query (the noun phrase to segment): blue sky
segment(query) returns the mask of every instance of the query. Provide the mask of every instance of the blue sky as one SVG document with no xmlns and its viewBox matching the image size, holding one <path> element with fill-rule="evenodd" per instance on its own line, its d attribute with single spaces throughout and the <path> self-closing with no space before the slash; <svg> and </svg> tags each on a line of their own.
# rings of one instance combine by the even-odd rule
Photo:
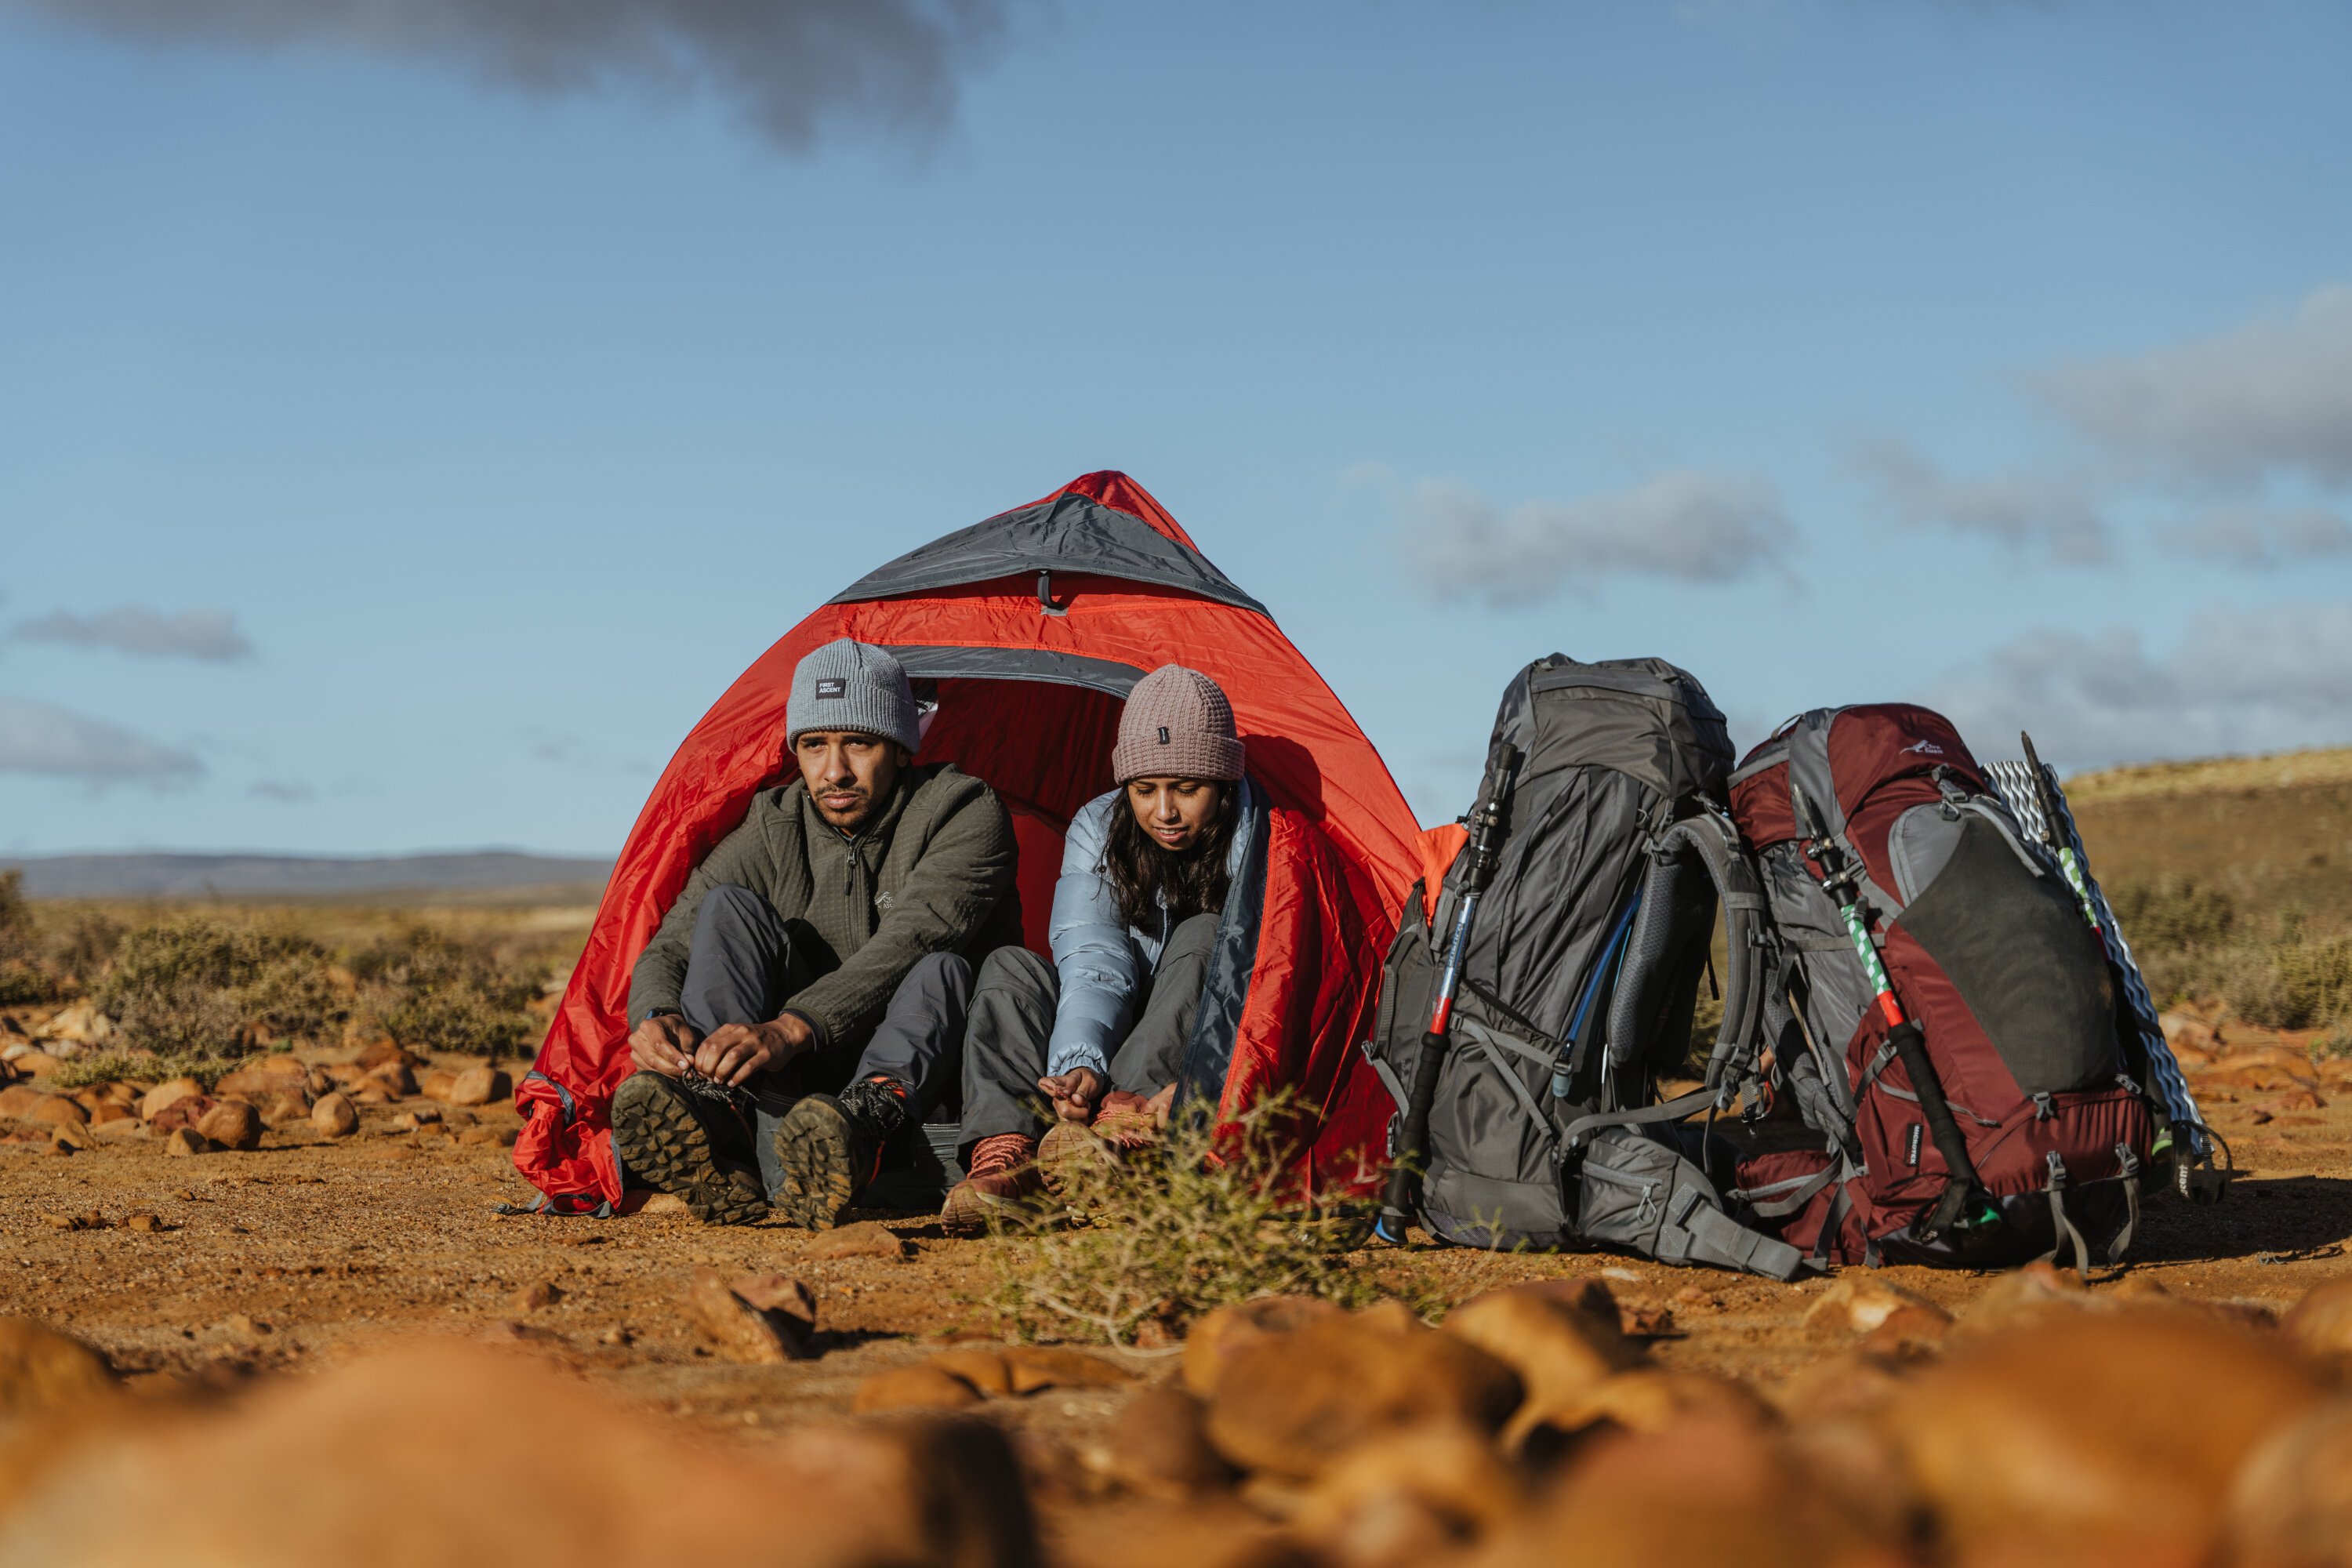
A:
<svg viewBox="0 0 2352 1568">
<path fill-rule="evenodd" d="M 609 854 L 677 742 L 727 681 L 812 605 L 890 555 L 1099 467 L 1133 472 L 1280 621 L 1359 715 L 1425 821 L 1463 808 L 1501 683 L 1530 657 L 1662 654 L 1701 676 L 1748 742 L 1801 707 L 1901 697 L 1944 705 L 1986 755 L 2009 755 L 2020 723 L 2066 764 L 2352 742 L 2352 5 L 2284 0 L 1591 0 L 1590 4 L 1034 5 L 1008 0 L 584 0 L 547 37 L 459 0 L 0 0 L 0 853 L 154 847 L 364 852 L 489 845 Z"/>
</svg>

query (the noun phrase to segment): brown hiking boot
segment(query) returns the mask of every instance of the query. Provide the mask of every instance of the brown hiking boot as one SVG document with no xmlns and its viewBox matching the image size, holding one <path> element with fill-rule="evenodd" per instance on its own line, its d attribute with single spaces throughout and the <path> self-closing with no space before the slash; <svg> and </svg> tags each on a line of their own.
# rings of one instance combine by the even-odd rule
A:
<svg viewBox="0 0 2352 1568">
<path fill-rule="evenodd" d="M 625 1079 L 614 1097 L 610 1114 L 614 1151 L 628 1178 L 682 1198 L 695 1216 L 704 1224 L 750 1224 L 767 1217 L 770 1206 L 755 1167 L 728 1152 L 738 1143 L 748 1145 L 750 1133 L 729 1100 L 660 1074 L 640 1071 Z"/>
<path fill-rule="evenodd" d="M 1039 1144 L 1035 1162 L 1042 1186 L 1055 1202 L 1067 1205 L 1071 1201 L 1074 1178 L 1082 1183 L 1087 1166 L 1114 1165 L 1119 1161 L 1119 1150 L 1086 1123 L 1064 1120 L 1049 1129 Z"/>
<path fill-rule="evenodd" d="M 776 1201 L 788 1218 L 813 1230 L 833 1229 L 856 1198 L 878 1174 L 885 1144 L 909 1118 L 906 1089 L 894 1079 L 878 1076 L 848 1086 L 838 1096 L 809 1095 L 797 1101 L 778 1124 L 771 1142 L 781 1172 L 782 1190 Z"/>
<path fill-rule="evenodd" d="M 1015 1215 L 1044 1190 L 1036 1161 L 1037 1141 L 1017 1132 L 982 1138 L 975 1147 L 968 1176 L 949 1193 L 940 1215 L 942 1229 L 952 1236 L 976 1236 L 986 1233 L 992 1220 Z"/>
</svg>

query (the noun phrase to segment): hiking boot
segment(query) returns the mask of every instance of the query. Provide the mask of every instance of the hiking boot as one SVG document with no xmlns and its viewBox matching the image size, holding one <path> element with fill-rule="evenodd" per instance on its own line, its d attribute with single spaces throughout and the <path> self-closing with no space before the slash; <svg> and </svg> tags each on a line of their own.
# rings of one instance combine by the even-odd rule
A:
<svg viewBox="0 0 2352 1568">
<path fill-rule="evenodd" d="M 742 1117 L 723 1093 L 701 1094 L 680 1079 L 641 1070 L 624 1081 L 614 1097 L 610 1116 L 614 1149 L 626 1176 L 682 1198 L 695 1216 L 705 1224 L 750 1224 L 765 1217 L 770 1209 L 761 1180 L 754 1166 L 726 1152 L 727 1145 L 750 1142 Z"/>
<path fill-rule="evenodd" d="M 1026 1208 L 1044 1188 L 1036 1160 L 1038 1142 L 1025 1134 L 1006 1133 L 982 1139 L 975 1147 L 968 1176 L 950 1192 L 940 1214 L 942 1228 L 954 1237 L 984 1235 L 992 1219 L 1012 1217 Z"/>
<path fill-rule="evenodd" d="M 880 1075 L 848 1086 L 839 1096 L 810 1095 L 800 1099 L 778 1124 L 772 1140 L 782 1187 L 777 1201 L 788 1218 L 814 1231 L 835 1227 L 857 1194 L 877 1177 L 885 1144 L 911 1118 L 905 1086 Z"/>
<path fill-rule="evenodd" d="M 1089 1167 L 1116 1165 L 1118 1162 L 1118 1150 L 1085 1123 L 1064 1120 L 1049 1129 L 1039 1144 L 1035 1160 L 1041 1185 L 1055 1202 L 1065 1205 L 1071 1204 L 1074 1186 L 1084 1186 Z"/>
</svg>

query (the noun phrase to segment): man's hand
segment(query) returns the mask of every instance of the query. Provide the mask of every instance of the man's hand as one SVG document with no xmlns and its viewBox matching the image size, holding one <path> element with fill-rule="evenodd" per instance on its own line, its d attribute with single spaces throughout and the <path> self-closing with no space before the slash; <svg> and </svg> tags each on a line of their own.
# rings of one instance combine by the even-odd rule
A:
<svg viewBox="0 0 2352 1568">
<path fill-rule="evenodd" d="M 635 1068 L 675 1078 L 683 1075 L 701 1037 L 683 1017 L 676 1015 L 659 1015 L 648 1017 L 633 1031 L 629 1040 Z"/>
<path fill-rule="evenodd" d="M 814 1038 L 809 1026 L 797 1016 L 788 1014 L 775 1020 L 757 1025 L 727 1024 L 713 1031 L 694 1053 L 693 1066 L 700 1075 L 731 1086 L 740 1086 L 756 1073 L 782 1066 L 809 1047 Z"/>
<path fill-rule="evenodd" d="M 1104 1079 L 1094 1068 L 1080 1067 L 1062 1074 L 1040 1078 L 1037 1087 L 1048 1099 L 1057 1118 L 1065 1121 L 1091 1122 L 1105 1089 Z"/>
</svg>

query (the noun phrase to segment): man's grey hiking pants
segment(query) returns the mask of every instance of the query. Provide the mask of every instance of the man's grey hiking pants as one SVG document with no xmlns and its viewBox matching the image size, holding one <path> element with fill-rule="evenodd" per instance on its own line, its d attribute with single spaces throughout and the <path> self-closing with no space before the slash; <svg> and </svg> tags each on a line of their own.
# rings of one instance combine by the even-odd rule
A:
<svg viewBox="0 0 2352 1568">
<path fill-rule="evenodd" d="M 753 1151 L 772 1194 L 781 1186 L 772 1145 L 773 1129 L 793 1102 L 808 1093 L 832 1093 L 877 1073 L 906 1085 L 913 1121 L 922 1121 L 941 1099 L 955 1096 L 957 1062 L 974 981 L 971 964 L 959 954 L 940 952 L 918 960 L 895 991 L 879 1024 L 865 1042 L 829 1040 L 777 1069 L 756 1074 L 746 1085 L 754 1103 Z M 705 1036 L 725 1024 L 759 1024 L 782 1015 L 791 996 L 818 976 L 787 924 L 762 898 L 745 888 L 723 884 L 710 889 L 698 908 L 679 1007 L 688 1024 Z"/>
<path fill-rule="evenodd" d="M 984 960 L 971 998 L 963 1059 L 961 1138 L 966 1147 L 982 1138 L 1011 1132 L 1040 1137 L 1047 1125 L 1039 1113 L 1044 1099 L 1036 1084 L 1045 1072 L 1058 998 L 1058 976 L 1050 962 L 1025 949 L 1002 948 Z M 1177 1080 L 1190 1040 L 1219 923 L 1219 914 L 1208 911 L 1179 922 L 1164 946 L 1156 970 L 1146 972 L 1137 1020 L 1109 1059 L 1107 1089 L 1150 1096 Z"/>
</svg>

